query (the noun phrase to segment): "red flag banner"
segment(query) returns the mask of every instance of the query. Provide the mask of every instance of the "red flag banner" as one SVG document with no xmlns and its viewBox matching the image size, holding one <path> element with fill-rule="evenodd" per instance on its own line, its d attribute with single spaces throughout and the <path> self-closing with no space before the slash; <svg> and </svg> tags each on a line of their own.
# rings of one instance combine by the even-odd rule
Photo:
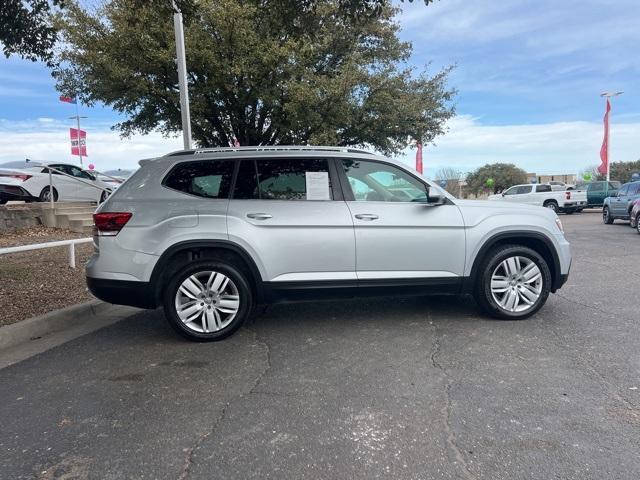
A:
<svg viewBox="0 0 640 480">
<path fill-rule="evenodd" d="M 422 144 L 420 143 L 417 144 L 416 161 L 416 169 L 421 175 L 423 172 L 423 163 Z"/>
<path fill-rule="evenodd" d="M 603 141 L 600 152 L 601 163 L 598 168 L 598 172 L 603 175 L 607 173 L 609 161 L 608 155 L 609 131 L 609 117 L 611 108 L 609 99 L 607 97 L 606 110 L 603 121 L 604 123 L 604 136 Z"/>
<path fill-rule="evenodd" d="M 60 96 L 59 98 L 61 102 L 76 104 L 76 99 L 72 97 Z"/>
<path fill-rule="evenodd" d="M 86 148 L 86 131 L 70 128 L 71 152 L 72 155 L 87 157 Z"/>
</svg>

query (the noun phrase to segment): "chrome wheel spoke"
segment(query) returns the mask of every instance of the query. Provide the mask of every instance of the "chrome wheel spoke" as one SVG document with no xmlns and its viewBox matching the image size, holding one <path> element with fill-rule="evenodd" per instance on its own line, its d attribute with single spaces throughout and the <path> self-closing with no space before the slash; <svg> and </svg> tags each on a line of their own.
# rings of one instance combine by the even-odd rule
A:
<svg viewBox="0 0 640 480">
<path fill-rule="evenodd" d="M 491 280 L 491 290 L 495 293 L 502 293 L 506 291 L 509 287 L 509 282 L 507 277 L 501 276 L 494 276 Z"/>
<path fill-rule="evenodd" d="M 205 289 L 202 285 L 194 275 L 192 275 L 183 282 L 180 288 L 186 290 L 191 293 L 192 297 L 190 298 L 197 298 L 197 296 L 203 294 Z"/>
<path fill-rule="evenodd" d="M 236 295 L 225 295 L 220 297 L 220 299 L 217 305 L 217 309 L 222 312 L 227 313 L 235 313 L 239 308 L 239 297 Z"/>
</svg>

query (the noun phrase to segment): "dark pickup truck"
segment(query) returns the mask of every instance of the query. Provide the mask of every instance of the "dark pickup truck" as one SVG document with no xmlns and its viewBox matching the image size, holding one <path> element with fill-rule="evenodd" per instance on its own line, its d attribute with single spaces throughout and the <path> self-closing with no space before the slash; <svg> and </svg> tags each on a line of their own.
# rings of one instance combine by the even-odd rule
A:
<svg viewBox="0 0 640 480">
<path fill-rule="evenodd" d="M 604 203 L 605 198 L 616 195 L 621 185 L 619 181 L 592 181 L 587 186 L 587 207 L 602 207 Z"/>
</svg>

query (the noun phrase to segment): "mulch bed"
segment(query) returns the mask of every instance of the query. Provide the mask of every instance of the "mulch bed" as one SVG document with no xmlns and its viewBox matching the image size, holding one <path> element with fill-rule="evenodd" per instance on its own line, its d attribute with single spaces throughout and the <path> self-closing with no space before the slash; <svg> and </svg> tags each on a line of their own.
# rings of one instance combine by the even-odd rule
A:
<svg viewBox="0 0 640 480">
<path fill-rule="evenodd" d="M 92 244 L 76 245 L 76 269 L 71 269 L 68 264 L 68 246 L 2 255 L 0 255 L 0 326 L 9 324 L 71 305 L 87 301 L 93 298 L 87 290 L 85 280 L 84 264 L 92 254 L 93 248 Z M 86 237 L 86 234 L 79 234 L 68 230 L 43 227 L 30 227 L 13 232 L 0 234 L 0 248 L 14 246 Z"/>
</svg>

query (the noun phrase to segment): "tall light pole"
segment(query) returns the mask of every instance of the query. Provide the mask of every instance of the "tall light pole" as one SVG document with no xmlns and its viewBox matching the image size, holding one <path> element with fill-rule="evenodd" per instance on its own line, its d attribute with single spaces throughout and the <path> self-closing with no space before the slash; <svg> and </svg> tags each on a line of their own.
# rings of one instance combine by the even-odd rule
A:
<svg viewBox="0 0 640 480">
<path fill-rule="evenodd" d="M 607 114 L 608 115 L 606 129 L 607 127 L 606 138 L 606 150 L 607 162 L 606 181 L 609 182 L 610 178 L 610 135 L 611 113 L 610 109 Z M 611 97 L 616 97 L 624 93 L 623 91 L 611 92 L 612 91 L 607 91 L 600 94 L 600 96 L 606 98 L 607 103 Z"/>
<path fill-rule="evenodd" d="M 188 91 L 186 72 L 186 61 L 182 13 L 178 8 L 175 0 L 171 0 L 174 12 L 173 16 L 176 46 L 176 56 L 178 72 L 181 118 L 183 133 L 184 149 L 188 150 L 192 148 L 191 128 Z"/>
</svg>

